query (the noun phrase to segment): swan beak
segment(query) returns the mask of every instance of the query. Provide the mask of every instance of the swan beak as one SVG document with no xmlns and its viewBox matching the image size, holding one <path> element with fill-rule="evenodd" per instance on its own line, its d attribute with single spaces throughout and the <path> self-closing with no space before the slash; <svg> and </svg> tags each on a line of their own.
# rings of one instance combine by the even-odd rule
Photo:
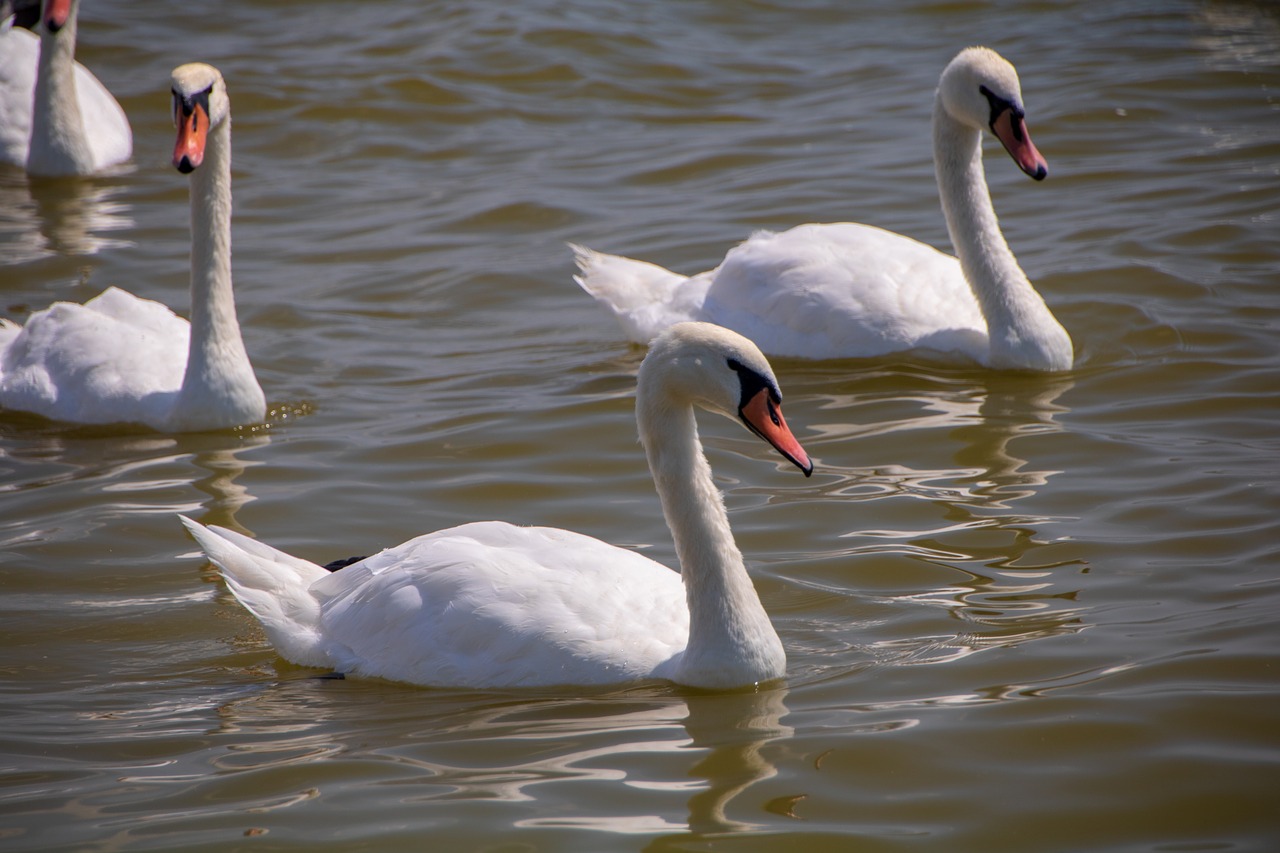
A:
<svg viewBox="0 0 1280 853">
<path fill-rule="evenodd" d="M 204 104 L 196 103 L 188 114 L 183 110 L 177 110 L 177 121 L 178 133 L 173 156 L 173 164 L 182 174 L 188 174 L 201 165 L 204 155 L 209 124 L 209 118 Z"/>
<path fill-rule="evenodd" d="M 1048 175 L 1047 162 L 1038 151 L 1030 138 L 1022 112 L 1010 106 L 1002 110 L 991 125 L 992 130 L 1015 162 L 1023 172 L 1037 181 L 1042 180 Z"/>
<path fill-rule="evenodd" d="M 71 8 L 71 0 L 50 0 L 46 3 L 43 18 L 44 27 L 51 33 L 56 33 L 65 26 L 70 16 Z"/>
<path fill-rule="evenodd" d="M 811 475 L 813 466 L 806 452 L 788 428 L 779 405 L 773 401 L 768 388 L 761 388 L 739 411 L 740 416 L 751 431 L 766 441 L 787 459 L 801 469 L 807 477 Z"/>
</svg>

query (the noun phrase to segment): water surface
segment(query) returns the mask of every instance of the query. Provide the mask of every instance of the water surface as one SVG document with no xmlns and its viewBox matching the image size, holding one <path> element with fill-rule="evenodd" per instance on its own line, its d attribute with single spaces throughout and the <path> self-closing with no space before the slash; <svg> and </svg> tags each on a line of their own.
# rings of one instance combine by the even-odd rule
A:
<svg viewBox="0 0 1280 853">
<path fill-rule="evenodd" d="M 183 61 L 210 60 L 226 74 L 234 110 L 234 269 L 245 340 L 273 409 L 265 426 L 184 437 L 54 425 L 10 413 L 0 416 L 0 841 L 6 850 L 602 850 L 1273 851 L 1280 842 L 1277 359 L 1280 318 L 1280 13 L 1267 2 L 935 3 L 750 2 L 149 3 L 85 0 L 78 54 L 118 96 L 135 126 L 135 160 L 119 174 L 84 181 L 29 183 L 19 171 L 0 171 L 0 309 L 16 320 L 56 299 L 85 300 L 112 283 L 186 310 L 187 182 L 170 167 L 168 72 Z M 947 247 L 931 169 L 928 122 L 937 74 L 959 48 L 992 45 L 1020 68 L 1030 128 L 1052 171 L 1037 185 L 988 144 L 991 187 L 1010 245 L 1076 342 L 1077 369 L 1056 377 L 999 374 L 897 358 L 840 362 L 776 361 L 789 421 L 817 463 L 809 481 L 732 423 L 704 417 L 701 428 L 741 546 L 790 657 L 785 683 L 722 695 L 649 684 L 607 691 L 475 692 L 320 679 L 279 659 L 178 526 L 176 512 L 238 529 L 314 561 L 365 553 L 439 527 L 485 517 L 568 527 L 675 561 L 635 434 L 631 397 L 641 353 L 574 284 L 566 240 L 700 272 L 751 231 L 815 221 L 863 220 Z"/>
</svg>

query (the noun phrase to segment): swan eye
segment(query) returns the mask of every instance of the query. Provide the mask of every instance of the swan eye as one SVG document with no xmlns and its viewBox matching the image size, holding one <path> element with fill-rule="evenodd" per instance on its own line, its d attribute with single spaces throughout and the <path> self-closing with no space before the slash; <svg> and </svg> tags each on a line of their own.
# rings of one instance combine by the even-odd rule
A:
<svg viewBox="0 0 1280 853">
<path fill-rule="evenodd" d="M 979 88 L 981 94 L 986 98 L 990 109 L 989 124 L 993 130 L 996 123 L 1002 113 L 1007 110 L 1011 111 L 1012 119 L 1011 123 L 1015 137 L 1022 142 L 1022 123 L 1025 118 L 1025 111 L 1011 100 L 1001 97 L 982 84 Z"/>
<path fill-rule="evenodd" d="M 768 389 L 770 415 L 777 424 L 777 417 L 773 407 L 781 402 L 781 395 L 775 384 L 755 370 L 732 358 L 727 360 L 728 367 L 738 374 L 741 391 L 741 406 L 745 404 L 752 399 L 763 389 Z"/>
<path fill-rule="evenodd" d="M 198 106 L 202 107 L 206 116 L 210 115 L 209 99 L 212 89 L 212 85 L 207 88 L 185 99 L 178 91 L 173 90 L 173 116 L 175 126 L 179 125 L 185 117 L 190 117 Z"/>
</svg>

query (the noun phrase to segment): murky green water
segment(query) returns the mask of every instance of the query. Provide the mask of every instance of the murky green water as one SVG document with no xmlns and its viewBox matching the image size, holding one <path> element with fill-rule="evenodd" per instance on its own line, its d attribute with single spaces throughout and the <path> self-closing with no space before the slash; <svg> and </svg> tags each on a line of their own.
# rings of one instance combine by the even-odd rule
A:
<svg viewBox="0 0 1280 853">
<path fill-rule="evenodd" d="M 134 170 L 116 177 L 51 186 L 0 170 L 0 306 L 8 316 L 117 285 L 186 309 L 186 181 L 169 167 L 168 71 L 197 58 L 222 68 L 233 96 L 236 295 L 247 344 L 274 410 L 269 426 L 248 432 L 171 437 L 61 427 L 10 414 L 0 417 L 0 837 L 5 851 L 219 850 L 1272 851 L 1280 844 L 1280 573 L 1277 569 L 1280 201 L 1280 12 L 1270 3 L 728 3 L 136 3 L 84 0 L 79 55 L 119 97 L 135 126 Z M 572 282 L 568 239 L 691 272 L 708 268 L 750 231 L 814 221 L 863 220 L 946 246 L 931 168 L 928 122 L 936 76 L 955 51 L 973 42 L 994 46 L 1019 66 L 1032 130 L 1052 173 L 1035 185 L 989 148 L 988 173 L 1009 242 L 1076 342 L 1077 370 L 1052 379 L 937 368 L 908 361 L 776 362 L 791 424 L 818 464 L 807 482 L 734 424 L 701 422 L 742 550 L 790 656 L 786 685 L 758 693 L 706 694 L 666 687 L 508 694 L 322 680 L 279 659 L 184 536 L 174 513 L 234 527 L 316 561 L 366 552 L 442 526 L 485 517 L 568 527 L 675 559 L 635 436 L 630 397 L 641 354 Z"/>
</svg>

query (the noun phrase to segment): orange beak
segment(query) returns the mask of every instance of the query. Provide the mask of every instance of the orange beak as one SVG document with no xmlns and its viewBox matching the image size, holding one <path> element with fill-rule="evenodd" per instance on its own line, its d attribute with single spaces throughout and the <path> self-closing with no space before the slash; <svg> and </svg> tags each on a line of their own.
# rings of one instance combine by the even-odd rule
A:
<svg viewBox="0 0 1280 853">
<path fill-rule="evenodd" d="M 177 119 L 178 131 L 173 158 L 173 164 L 182 174 L 188 174 L 202 164 L 209 126 L 209 117 L 202 104 L 196 104 L 188 115 L 179 109 Z"/>
<path fill-rule="evenodd" d="M 750 430 L 766 441 L 786 458 L 802 470 L 807 478 L 812 472 L 813 466 L 806 452 L 788 428 L 779 405 L 774 402 L 768 388 L 762 388 L 738 412 Z"/>
<path fill-rule="evenodd" d="M 43 17 L 44 26 L 52 33 L 58 32 L 67 23 L 71 9 L 71 0 L 48 0 L 45 6 Z"/>
<path fill-rule="evenodd" d="M 1047 176 L 1047 163 L 1030 139 L 1023 117 L 1013 107 L 1002 110 L 991 126 L 994 133 L 1023 172 L 1037 181 L 1042 180 Z"/>
</svg>

